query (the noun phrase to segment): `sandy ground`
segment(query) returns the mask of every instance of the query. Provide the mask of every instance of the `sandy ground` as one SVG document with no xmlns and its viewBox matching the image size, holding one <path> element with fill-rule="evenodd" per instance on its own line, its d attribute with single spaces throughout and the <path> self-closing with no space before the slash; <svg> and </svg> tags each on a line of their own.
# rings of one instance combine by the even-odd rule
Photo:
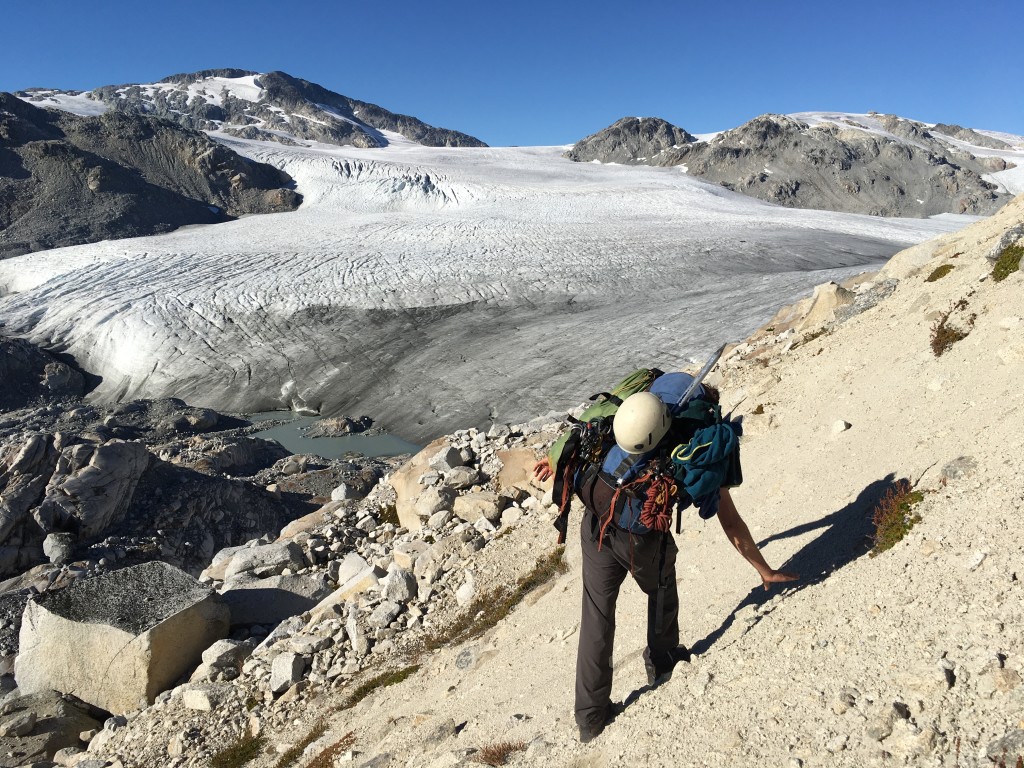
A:
<svg viewBox="0 0 1024 768">
<path fill-rule="evenodd" d="M 693 512 L 678 540 L 683 639 L 698 655 L 661 687 L 647 691 L 642 661 L 645 600 L 631 583 L 620 595 L 613 697 L 628 704 L 603 735 L 589 745 L 579 745 L 571 708 L 581 593 L 578 531 L 571 531 L 567 555 L 571 570 L 521 605 L 509 618 L 479 640 L 427 656 L 419 673 L 334 718 L 330 732 L 308 749 L 303 764 L 350 730 L 358 741 L 344 764 L 447 766 L 472 763 L 479 748 L 502 741 L 524 742 L 509 766 L 739 766 L 990 765 L 984 750 L 993 740 L 1024 726 L 1024 642 L 1021 638 L 1024 480 L 1020 477 L 1022 378 L 1024 374 L 1024 272 L 995 284 L 985 257 L 1000 234 L 1024 220 L 1024 196 L 992 218 L 897 254 L 876 279 L 895 276 L 900 282 L 893 296 L 815 339 L 790 347 L 814 328 L 787 337 L 765 332 L 726 357 L 719 370 L 725 400 L 747 417 L 743 453 L 745 484 L 733 496 L 771 565 L 801 572 L 797 587 L 763 592 L 755 572 L 733 551 L 714 520 L 704 523 Z M 918 526 L 893 549 L 874 557 L 867 555 L 871 511 L 882 492 L 897 478 L 907 478 L 924 493 Z M 553 532 L 533 517 L 503 540 L 492 572 L 477 581 L 502 578 L 515 558 L 528 562 L 554 543 Z M 930 330 L 941 313 L 963 298 L 968 306 L 951 317 L 962 328 L 976 314 L 969 335 L 939 358 L 930 350 Z M 935 267 L 949 263 L 953 271 L 933 283 L 925 280 Z"/>
</svg>

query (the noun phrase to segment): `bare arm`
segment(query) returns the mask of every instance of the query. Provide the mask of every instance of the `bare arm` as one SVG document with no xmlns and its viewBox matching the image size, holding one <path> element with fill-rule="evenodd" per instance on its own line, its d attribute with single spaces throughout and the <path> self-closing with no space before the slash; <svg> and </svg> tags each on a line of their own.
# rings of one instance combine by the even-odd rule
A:
<svg viewBox="0 0 1024 768">
<path fill-rule="evenodd" d="M 774 570 L 768 565 L 752 537 L 747 526 L 740 515 L 727 489 L 723 488 L 720 492 L 720 502 L 718 516 L 719 521 L 727 537 L 736 549 L 757 571 L 761 578 L 767 590 L 770 584 L 796 580 L 798 575 Z"/>
</svg>

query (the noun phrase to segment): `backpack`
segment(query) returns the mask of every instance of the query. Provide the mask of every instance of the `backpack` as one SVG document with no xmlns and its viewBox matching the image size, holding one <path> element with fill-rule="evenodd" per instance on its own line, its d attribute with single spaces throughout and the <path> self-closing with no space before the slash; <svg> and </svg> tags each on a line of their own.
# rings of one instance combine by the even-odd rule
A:
<svg viewBox="0 0 1024 768">
<path fill-rule="evenodd" d="M 742 480 L 738 461 L 738 426 L 723 420 L 719 405 L 702 398 L 705 390 L 698 386 L 695 397 L 680 408 L 677 404 L 694 379 L 686 373 L 662 373 L 654 369 L 657 376 L 645 387 L 634 391 L 650 391 L 668 404 L 673 416 L 672 426 L 655 448 L 645 454 L 628 454 L 615 444 L 612 427 L 620 401 L 591 415 L 589 408 L 558 441 L 553 498 L 559 505 L 559 515 L 555 522 L 560 544 L 564 542 L 572 496 L 591 483 L 602 482 L 614 490 L 609 510 L 601 522 L 599 545 L 608 526 L 614 521 L 619 528 L 637 534 L 670 531 L 673 508 L 681 510 L 697 499 L 731 481 L 737 486 Z M 735 470 L 730 477 L 725 477 L 734 465 Z M 622 383 L 637 376 L 638 371 Z M 700 440 L 691 446 L 700 434 Z"/>
</svg>

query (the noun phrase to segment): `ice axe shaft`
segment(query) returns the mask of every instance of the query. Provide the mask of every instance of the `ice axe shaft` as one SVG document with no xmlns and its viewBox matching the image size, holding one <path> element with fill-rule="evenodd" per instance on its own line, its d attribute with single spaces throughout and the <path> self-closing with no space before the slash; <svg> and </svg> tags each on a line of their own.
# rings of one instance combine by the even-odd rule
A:
<svg viewBox="0 0 1024 768">
<path fill-rule="evenodd" d="M 719 360 L 725 350 L 726 344 L 722 344 L 718 349 L 713 352 L 699 372 L 695 375 L 691 384 L 680 398 L 676 405 L 677 409 L 686 404 L 704 379 Z"/>
</svg>

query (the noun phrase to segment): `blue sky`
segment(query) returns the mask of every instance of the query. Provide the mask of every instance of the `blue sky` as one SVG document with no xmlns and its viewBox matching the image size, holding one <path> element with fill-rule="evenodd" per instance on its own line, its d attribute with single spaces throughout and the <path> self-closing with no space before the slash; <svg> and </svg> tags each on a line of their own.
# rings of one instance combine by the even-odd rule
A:
<svg viewBox="0 0 1024 768">
<path fill-rule="evenodd" d="M 567 144 L 628 115 L 662 117 L 694 133 L 731 128 L 761 113 L 820 110 L 893 112 L 911 118 L 1024 134 L 1024 59 L 1019 42 L 1024 29 L 1024 1 L 988 0 L 983 3 L 864 0 L 858 4 L 825 2 L 617 2 L 405 2 L 198 2 L 191 0 L 158 3 L 45 0 L 37 3 L 3 2 L 3 24 L 9 31 L 0 50 L 0 91 L 39 86 L 86 89 L 100 85 L 152 81 L 174 73 L 217 67 L 284 71 L 352 97 L 474 135 L 493 145 Z"/>
</svg>

